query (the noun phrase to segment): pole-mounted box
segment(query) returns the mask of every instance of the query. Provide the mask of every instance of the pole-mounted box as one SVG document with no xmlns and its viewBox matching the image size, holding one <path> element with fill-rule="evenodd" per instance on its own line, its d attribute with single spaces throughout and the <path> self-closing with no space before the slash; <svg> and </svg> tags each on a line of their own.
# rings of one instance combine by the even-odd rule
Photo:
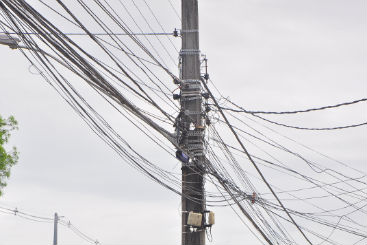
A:
<svg viewBox="0 0 367 245">
<path fill-rule="evenodd" d="M 187 225 L 188 225 L 196 227 L 201 227 L 202 225 L 202 217 L 203 217 L 201 213 L 195 213 L 191 211 L 190 211 L 188 215 Z"/>
<path fill-rule="evenodd" d="M 208 221 L 208 225 L 214 225 L 215 223 L 215 216 L 214 212 L 210 211 L 209 214 Z"/>
</svg>

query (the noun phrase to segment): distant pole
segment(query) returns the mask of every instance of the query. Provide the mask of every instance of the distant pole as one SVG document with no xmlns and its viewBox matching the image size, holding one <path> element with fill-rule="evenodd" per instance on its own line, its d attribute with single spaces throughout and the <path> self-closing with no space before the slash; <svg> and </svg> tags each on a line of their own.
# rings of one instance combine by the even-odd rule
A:
<svg viewBox="0 0 367 245">
<path fill-rule="evenodd" d="M 53 241 L 53 245 L 57 245 L 57 238 L 58 224 L 58 220 L 59 218 L 57 213 L 55 213 L 54 218 L 54 232 Z"/>
<path fill-rule="evenodd" d="M 202 92 L 201 85 L 199 39 L 198 8 L 198 0 L 182 0 L 182 26 L 181 30 L 182 40 L 182 48 L 180 53 L 181 63 L 181 94 L 180 98 L 181 108 L 180 118 L 181 123 L 179 126 L 182 134 L 179 143 L 181 148 L 190 153 L 191 156 L 195 156 L 195 162 L 183 163 L 182 170 L 182 245 L 205 245 L 205 229 L 201 226 L 192 232 L 187 224 L 188 213 L 191 211 L 203 214 L 205 209 L 205 202 L 203 178 L 204 171 L 202 167 L 204 159 L 204 148 L 203 144 L 205 123 L 204 125 Z"/>
</svg>

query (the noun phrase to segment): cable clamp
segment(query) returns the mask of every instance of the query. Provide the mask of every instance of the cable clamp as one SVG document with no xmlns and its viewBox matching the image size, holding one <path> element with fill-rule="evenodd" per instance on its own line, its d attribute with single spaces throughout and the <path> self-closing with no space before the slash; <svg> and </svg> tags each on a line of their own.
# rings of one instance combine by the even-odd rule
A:
<svg viewBox="0 0 367 245">
<path fill-rule="evenodd" d="M 181 88 L 181 90 L 197 90 L 201 91 L 202 87 L 201 88 L 201 84 L 195 83 L 184 83 Z"/>
<path fill-rule="evenodd" d="M 185 115 L 200 115 L 204 112 L 198 111 L 193 111 L 185 110 Z"/>
<path fill-rule="evenodd" d="M 190 140 L 189 138 L 188 143 L 189 145 L 198 144 L 202 144 L 205 142 L 201 139 L 196 139 Z"/>
<path fill-rule="evenodd" d="M 192 149 L 188 150 L 190 151 L 190 154 L 196 154 L 203 153 L 204 150 L 203 147 L 202 148 L 198 149 L 200 148 L 196 149 Z"/>
<path fill-rule="evenodd" d="M 205 156 L 206 155 L 202 152 L 197 152 L 193 154 L 195 157 Z"/>
<path fill-rule="evenodd" d="M 200 54 L 200 50 L 192 49 L 181 49 L 180 53 L 181 57 L 183 55 L 198 55 Z"/>
<path fill-rule="evenodd" d="M 190 86 L 186 86 L 186 87 L 181 88 L 181 94 L 191 94 L 200 95 L 201 93 L 201 89 L 194 89 Z"/>
<path fill-rule="evenodd" d="M 199 149 L 197 150 L 201 149 L 199 150 L 203 149 L 203 144 L 189 144 L 187 148 L 190 149 Z"/>
<path fill-rule="evenodd" d="M 190 97 L 194 96 L 194 97 L 199 99 L 201 98 L 201 94 L 200 92 L 202 91 L 191 91 L 185 92 L 187 91 L 182 91 L 181 93 L 181 97 Z"/>
<path fill-rule="evenodd" d="M 188 83 L 197 83 L 201 84 L 201 80 L 197 79 L 182 79 L 181 81 Z"/>
<path fill-rule="evenodd" d="M 189 29 L 185 30 L 181 30 L 181 33 L 190 33 L 199 32 L 199 29 Z"/>
<path fill-rule="evenodd" d="M 195 130 L 191 130 L 187 132 L 187 135 L 190 136 L 202 136 L 203 135 L 203 131 L 199 130 L 201 131 Z"/>
<path fill-rule="evenodd" d="M 202 145 L 206 142 L 205 141 L 201 139 L 191 139 L 193 140 L 188 140 L 187 143 L 188 146 L 193 145 L 193 146 Z"/>
<path fill-rule="evenodd" d="M 191 167 L 192 168 L 196 166 L 193 162 L 186 163 L 182 162 L 182 166 L 185 167 Z"/>
<path fill-rule="evenodd" d="M 198 96 L 188 97 L 187 95 L 186 99 L 184 95 L 183 97 L 185 98 L 181 98 L 181 101 L 189 101 L 196 100 L 200 99 L 200 96 Z"/>
</svg>

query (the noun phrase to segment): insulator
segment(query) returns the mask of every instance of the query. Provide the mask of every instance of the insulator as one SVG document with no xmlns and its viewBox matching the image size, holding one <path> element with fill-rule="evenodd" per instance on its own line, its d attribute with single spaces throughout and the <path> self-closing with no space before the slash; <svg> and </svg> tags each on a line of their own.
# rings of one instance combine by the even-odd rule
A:
<svg viewBox="0 0 367 245">
<path fill-rule="evenodd" d="M 173 36 L 176 37 L 180 36 L 178 34 L 178 30 L 175 28 L 173 32 Z"/>
<path fill-rule="evenodd" d="M 175 85 L 176 83 L 177 85 L 180 84 L 180 80 L 175 78 L 173 81 Z"/>
<path fill-rule="evenodd" d="M 209 93 L 202 93 L 202 95 L 205 99 L 209 99 L 210 96 Z"/>
</svg>

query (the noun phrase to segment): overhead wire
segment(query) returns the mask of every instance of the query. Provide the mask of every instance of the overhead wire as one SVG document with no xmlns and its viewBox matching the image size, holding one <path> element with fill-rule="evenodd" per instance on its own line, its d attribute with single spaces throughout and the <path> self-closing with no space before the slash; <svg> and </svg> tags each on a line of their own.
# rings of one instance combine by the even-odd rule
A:
<svg viewBox="0 0 367 245">
<path fill-rule="evenodd" d="M 102 23 L 104 26 L 102 28 L 107 31 L 112 31 L 105 25 L 103 23 L 87 6 L 83 4 L 82 6 L 87 10 L 87 11 L 94 19 L 100 26 Z M 155 83 L 153 81 L 150 77 L 142 67 L 138 66 L 147 76 L 154 84 L 155 85 L 163 92 L 161 88 Z M 165 86 L 163 82 L 156 76 L 152 72 L 148 67 L 143 64 L 144 67 L 156 77 L 159 81 L 159 82 Z M 95 1 L 106 13 L 108 12 L 105 7 L 103 7 L 100 1 L 96 0 Z M 112 15 L 108 15 L 112 18 L 113 18 L 113 21 L 121 27 L 122 27 L 122 23 L 118 22 L 116 18 L 112 17 Z M 134 40 L 137 41 L 138 44 L 146 50 L 146 49 L 135 37 Z M 113 12 L 115 12 L 115 11 L 106 1 L 106 4 L 110 7 Z M 119 44 L 113 39 L 118 46 L 119 46 L 121 50 L 123 50 Z M 127 46 L 120 41 L 120 44 L 127 48 Z M 126 28 L 122 28 L 126 31 L 128 30 Z M 117 14 L 117 18 L 118 18 L 121 20 L 118 15 Z M 166 94 L 164 92 L 164 95 L 168 98 Z M 172 103 L 172 99 L 169 99 L 171 103 Z M 110 55 L 114 56 L 115 57 L 111 52 Z M 167 104 L 171 106 L 171 104 L 169 103 Z M 81 4 L 83 3 L 79 1 Z M 138 65 L 135 63 L 134 61 L 135 65 Z M 130 52 L 132 53 L 131 49 Z M 146 96 L 150 97 L 147 95 L 146 95 Z"/>
<path fill-rule="evenodd" d="M 271 142 L 273 142 L 281 147 L 280 149 L 293 155 L 299 158 L 310 166 L 312 170 L 316 172 L 317 173 L 325 173 L 330 176 L 338 180 L 343 180 L 339 177 L 329 172 L 331 172 L 335 173 L 347 179 L 352 179 L 352 180 L 362 184 L 367 185 L 367 183 L 362 181 L 358 180 L 360 178 L 351 177 L 347 176 L 344 174 L 340 172 L 327 168 L 322 168 L 318 166 L 314 163 L 309 160 L 306 159 L 298 153 L 295 153 L 281 145 L 273 141 Z M 274 147 L 278 148 L 278 147 L 273 145 L 273 144 L 267 142 L 265 143 L 269 144 Z M 235 128 L 241 132 L 245 132 L 244 131 L 235 127 Z M 257 133 L 259 133 L 268 139 L 269 138 L 259 132 Z M 358 189 L 353 186 L 348 184 L 350 186 L 355 189 Z M 250 134 L 249 135 L 258 139 L 258 138 Z M 362 178 L 366 176 L 365 174 Z M 234 117 L 237 119 L 239 118 Z"/>
<path fill-rule="evenodd" d="M 144 0 L 145 5 L 146 5 L 156 21 L 163 33 L 167 33 L 166 32 L 163 26 L 154 12 L 151 7 L 147 2 L 148 1 Z M 179 51 L 172 41 L 169 36 L 167 36 L 167 40 L 171 43 L 172 46 L 178 54 Z"/>
<path fill-rule="evenodd" d="M 228 108 L 220 107 L 224 110 L 229 110 L 235 112 L 242 112 L 250 114 L 293 114 L 311 112 L 323 110 L 336 108 L 344 106 L 356 104 L 362 102 L 366 102 L 367 98 L 364 98 L 348 102 L 345 102 L 334 105 L 331 105 L 314 108 L 305 109 L 301 110 L 289 111 L 255 111 L 247 110 L 238 105 L 231 101 L 227 98 L 225 98 L 226 101 L 238 108 L 240 108 L 238 110 L 230 108 Z"/>
<path fill-rule="evenodd" d="M 16 208 L 12 209 L 0 206 L 0 212 L 3 213 L 12 215 L 31 221 L 45 223 L 54 223 L 56 219 L 42 216 L 40 216 L 28 213 L 21 211 Z M 73 225 L 69 220 L 68 222 L 59 219 L 57 222 L 62 225 L 67 227 L 68 228 L 81 238 L 93 244 L 100 244 L 99 242 L 95 242 L 98 240 L 92 238 Z M 7 210 L 4 213 L 3 210 Z"/>
<path fill-rule="evenodd" d="M 276 206 L 268 202 L 261 202 L 263 198 L 254 206 L 250 204 L 249 196 L 254 187 L 249 181 L 244 171 L 233 156 L 224 141 L 220 141 L 219 146 L 222 151 L 227 162 L 238 180 L 244 186 L 240 188 L 223 165 L 214 151 L 210 150 L 210 160 L 205 164 L 210 178 L 206 178 L 216 187 L 221 186 L 218 193 L 207 192 L 209 198 L 214 198 L 208 202 L 213 204 L 225 202 L 230 206 L 237 205 L 241 212 L 249 214 L 249 219 L 253 221 L 267 239 L 269 244 L 291 244 L 291 240 L 287 238 L 286 229 L 276 220 L 274 215 L 267 212 L 272 209 L 279 211 L 290 212 L 294 215 L 307 218 L 311 221 L 322 223 L 329 225 L 336 225 L 317 218 L 321 213 L 307 214 L 295 212 L 295 210 L 285 209 L 281 205 Z M 163 132 L 161 128 L 154 126 L 151 121 L 143 120 L 141 116 L 145 115 L 155 121 L 160 120 L 166 120 L 152 112 L 142 108 L 124 105 L 125 97 L 106 81 L 105 77 L 111 76 L 113 81 L 119 81 L 117 76 L 118 72 L 104 62 L 96 60 L 93 56 L 84 51 L 74 42 L 61 34 L 62 32 L 49 25 L 49 29 L 43 34 L 36 35 L 45 43 L 49 43 L 54 51 L 60 52 L 60 57 L 70 67 L 72 72 L 78 75 L 88 83 L 102 97 L 113 107 L 117 108 L 114 104 L 123 105 L 124 112 L 116 110 L 128 117 L 138 117 L 141 131 L 152 137 L 153 142 L 165 150 L 166 146 L 149 131 L 148 127 L 152 127 L 166 138 L 172 137 Z M 132 145 L 127 144 L 126 140 L 122 139 L 94 108 L 84 99 L 65 77 L 61 74 L 48 58 L 41 55 L 35 55 L 40 62 L 41 70 L 45 70 L 58 87 L 65 99 L 83 119 L 91 129 L 127 162 L 153 180 L 182 196 L 180 189 L 181 181 L 173 174 L 161 169 L 137 152 Z M 67 43 L 71 44 L 82 52 L 85 56 L 78 55 Z M 30 12 L 34 11 L 23 4 L 16 7 Z M 283 148 L 274 142 L 270 142 L 254 135 L 257 138 L 270 143 L 279 149 Z M 97 63 L 103 70 L 94 69 L 90 61 Z M 24 15 L 22 22 L 28 17 L 27 23 L 31 24 L 32 20 L 30 15 Z M 43 21 L 41 16 L 36 17 L 41 25 L 49 24 Z M 36 34 L 41 29 L 35 25 L 31 25 Z M 122 63 L 117 57 L 112 57 L 111 61 Z M 143 87 L 150 93 L 154 88 L 149 86 Z M 359 179 L 350 177 L 343 183 Z M 163 68 L 169 75 L 174 78 L 173 74 Z M 336 224 L 337 227 L 344 229 L 342 224 Z M 325 236 L 329 241 L 332 233 Z M 107 56 L 110 51 L 104 46 Z M 191 200 L 200 201 L 191 196 Z M 173 156 L 170 151 L 166 151 L 169 155 Z M 348 195 L 357 192 L 349 191 Z M 269 220 L 263 216 L 268 214 Z M 144 51 L 147 47 L 140 46 Z M 27 39 L 25 34 L 21 39 Z M 116 39 L 112 41 L 116 42 L 122 43 Z M 348 190 L 340 192 L 347 194 Z M 109 33 L 108 38 L 114 35 Z M 84 57 L 90 58 L 88 62 Z M 193 193 L 198 193 L 193 188 Z M 228 194 L 222 194 L 224 190 Z M 84 8 L 89 6 L 80 5 Z M 89 36 L 93 36 L 91 31 Z M 38 46 L 36 50 L 41 50 Z M 313 231 L 308 231 L 313 235 Z M 155 107 L 154 103 L 150 106 Z M 284 168 L 287 172 L 289 169 Z"/>
<path fill-rule="evenodd" d="M 289 213 L 283 205 L 282 203 L 265 178 L 260 170 L 255 163 L 245 147 L 244 146 L 231 125 L 218 104 L 215 98 L 209 89 L 205 81 L 202 81 L 202 83 L 219 110 L 222 116 L 231 130 L 238 142 L 241 146 L 247 156 L 252 164 L 253 164 L 259 174 L 262 178 L 265 183 L 276 198 L 277 200 L 292 222 L 297 228 L 308 243 L 312 245 L 311 241 L 309 239 L 304 233 Z"/>
<path fill-rule="evenodd" d="M 297 198 L 300 200 L 302 199 Z M 283 198 L 283 200 L 284 200 L 284 199 Z"/>
<path fill-rule="evenodd" d="M 172 9 L 175 13 L 179 20 L 182 21 L 181 17 L 178 12 L 176 8 L 174 6 L 171 0 L 168 0 L 169 3 Z"/>
<path fill-rule="evenodd" d="M 143 19 L 144 21 L 152 32 L 154 32 L 154 31 L 151 25 L 145 16 L 142 12 L 138 5 L 136 4 L 135 0 L 131 0 L 133 4 L 138 11 L 140 15 Z M 173 58 L 171 54 L 163 43 L 159 36 L 155 36 L 157 40 L 168 55 L 168 56 L 174 65 L 176 66 L 176 62 L 175 58 Z M 146 5 L 158 23 L 160 23 L 159 22 L 156 17 L 154 13 L 146 2 L 144 1 Z M 172 45 L 175 47 L 173 44 Z"/>
<path fill-rule="evenodd" d="M 124 3 L 120 0 L 119 1 L 120 5 L 122 6 L 128 15 L 134 23 L 139 30 L 140 32 L 144 32 L 143 31 L 140 26 L 130 12 Z M 152 48 L 157 55 L 160 60 L 161 61 L 163 65 L 160 66 L 168 67 L 159 53 L 150 40 L 145 36 L 144 37 L 145 39 Z M 147 50 L 149 49 L 145 49 L 145 51 L 149 53 L 148 55 L 149 55 L 153 58 L 151 53 Z M 156 62 L 160 64 L 160 62 L 154 58 Z M 140 40 L 138 41 L 143 45 Z"/>
<path fill-rule="evenodd" d="M 121 36 L 126 36 L 131 35 L 135 36 L 144 35 L 148 36 L 157 35 L 173 35 L 173 33 L 165 33 L 161 32 L 163 33 L 128 33 L 130 34 L 124 33 L 91 33 L 91 35 L 96 36 L 108 36 L 112 35 Z M 0 32 L 1 34 L 20 35 L 18 34 L 27 35 L 38 35 L 41 33 L 37 33 L 33 32 L 34 33 L 28 32 L 24 32 L 20 33 L 14 32 Z M 72 36 L 87 36 L 90 34 L 84 33 L 79 33 L 65 32 L 67 33 L 63 33 L 63 35 Z M 49 32 L 48 34 L 50 34 Z"/>
<path fill-rule="evenodd" d="M 361 123 L 342 126 L 330 127 L 307 127 L 295 126 L 277 122 L 273 120 L 268 119 L 258 115 L 259 114 L 294 114 L 299 113 L 316 111 L 339 107 L 358 103 L 367 101 L 367 98 L 356 100 L 351 102 L 347 102 L 331 106 L 326 106 L 322 107 L 303 110 L 294 111 L 278 112 L 253 111 L 249 111 L 235 104 L 231 101 L 227 99 L 224 99 L 233 105 L 240 109 L 240 110 L 236 109 L 221 107 L 219 108 L 226 110 L 228 110 L 234 112 L 243 112 L 253 116 L 269 123 L 289 128 L 302 130 L 319 131 L 323 131 L 338 130 L 343 129 L 354 128 L 367 125 L 367 122 L 363 122 Z"/>
</svg>

